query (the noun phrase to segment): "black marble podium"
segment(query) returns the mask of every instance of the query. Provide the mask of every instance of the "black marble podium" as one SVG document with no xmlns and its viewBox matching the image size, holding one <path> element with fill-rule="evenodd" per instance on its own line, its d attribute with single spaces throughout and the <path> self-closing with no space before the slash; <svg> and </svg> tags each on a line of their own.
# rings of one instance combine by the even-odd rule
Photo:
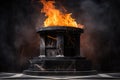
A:
<svg viewBox="0 0 120 80">
<path fill-rule="evenodd" d="M 85 58 L 80 56 L 80 36 L 83 31 L 83 29 L 72 27 L 58 26 L 54 27 L 56 26 L 52 27 L 47 27 L 41 28 L 36 32 L 40 34 L 40 56 L 36 57 L 31 60 L 30 59 L 31 65 L 30 64 L 29 69 L 24 71 L 25 74 L 34 75 L 81 75 L 96 74 L 96 71 L 92 69 L 92 65 L 90 61 Z"/>
</svg>

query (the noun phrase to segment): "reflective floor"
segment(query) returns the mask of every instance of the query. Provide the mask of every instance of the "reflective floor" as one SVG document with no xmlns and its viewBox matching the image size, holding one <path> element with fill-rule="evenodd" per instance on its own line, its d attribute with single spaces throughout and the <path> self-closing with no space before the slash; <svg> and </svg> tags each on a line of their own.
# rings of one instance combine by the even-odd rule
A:
<svg viewBox="0 0 120 80">
<path fill-rule="evenodd" d="M 107 80 L 111 79 L 120 80 L 120 73 L 108 73 L 93 75 L 79 76 L 37 76 L 27 75 L 20 73 L 6 73 L 2 72 L 4 73 L 0 73 L 0 79 L 14 79 L 15 80 L 15 79 L 19 80 L 17 79 L 21 80 L 19 79 L 26 80 L 26 79 L 29 80 L 27 79 L 33 80 L 31 79 L 35 80 L 33 79 L 46 80 L 78 80 L 82 79 L 87 80 L 93 80 L 91 79 L 97 80 L 101 80 L 102 79 Z"/>
</svg>

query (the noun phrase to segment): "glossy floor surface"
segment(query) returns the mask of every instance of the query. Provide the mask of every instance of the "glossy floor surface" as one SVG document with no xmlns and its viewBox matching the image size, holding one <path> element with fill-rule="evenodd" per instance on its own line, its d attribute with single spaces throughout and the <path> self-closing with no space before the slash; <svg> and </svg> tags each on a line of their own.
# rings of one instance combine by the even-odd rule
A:
<svg viewBox="0 0 120 80">
<path fill-rule="evenodd" d="M 15 79 L 19 80 L 17 79 L 22 80 L 27 80 L 25 79 L 30 80 L 28 79 L 33 80 L 31 79 L 35 80 L 33 79 L 46 80 L 78 80 L 82 79 L 87 80 L 94 80 L 92 79 L 97 80 L 101 80 L 102 79 L 107 80 L 111 79 L 120 80 L 120 73 L 107 73 L 101 74 L 103 73 L 99 74 L 93 75 L 77 76 L 40 76 L 26 75 L 22 73 L 7 73 L 4 72 L 0 73 L 0 79 Z"/>
</svg>

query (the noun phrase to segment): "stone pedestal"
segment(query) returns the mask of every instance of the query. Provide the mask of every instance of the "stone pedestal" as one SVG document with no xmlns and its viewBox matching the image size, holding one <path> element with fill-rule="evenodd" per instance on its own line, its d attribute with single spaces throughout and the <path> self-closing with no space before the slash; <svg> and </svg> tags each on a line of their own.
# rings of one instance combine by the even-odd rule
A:
<svg viewBox="0 0 120 80">
<path fill-rule="evenodd" d="M 29 69 L 24 71 L 25 74 L 38 75 L 80 75 L 95 74 L 96 72 L 92 69 L 92 65 L 91 62 L 80 56 L 80 35 L 83 31 L 83 30 L 79 28 L 69 27 L 64 27 L 60 26 L 62 27 L 51 27 L 41 28 L 37 31 L 40 35 L 40 56 L 38 57 L 36 57 L 31 60 L 30 59 L 31 64 L 29 68 Z"/>
</svg>

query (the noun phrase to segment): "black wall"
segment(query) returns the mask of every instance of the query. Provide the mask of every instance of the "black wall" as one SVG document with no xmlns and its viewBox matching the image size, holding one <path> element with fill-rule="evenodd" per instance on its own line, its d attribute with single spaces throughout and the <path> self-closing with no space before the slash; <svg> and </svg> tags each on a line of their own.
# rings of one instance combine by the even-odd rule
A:
<svg viewBox="0 0 120 80">
<path fill-rule="evenodd" d="M 119 9 L 120 5 L 120 1 L 118 0 L 56 0 L 57 2 L 57 7 L 62 10 L 60 7 L 62 5 L 66 8 L 68 12 L 71 12 L 73 17 L 75 18 L 77 22 L 85 25 L 85 29 L 84 32 L 81 37 L 81 47 L 82 55 L 88 57 L 86 58 L 91 60 L 96 68 L 101 71 L 108 72 L 120 71 L 120 44 L 119 40 L 120 32 L 120 13 Z M 39 4 L 38 0 L 12 0 L 8 1 L 0 1 L 0 71 L 18 72 L 23 70 L 27 68 L 28 59 L 34 56 L 40 55 L 39 54 L 39 37 L 36 33 L 36 29 L 41 26 L 43 26 L 43 22 L 45 18 L 44 16 L 45 15 L 40 13 L 40 10 L 42 6 L 43 5 Z"/>
</svg>

